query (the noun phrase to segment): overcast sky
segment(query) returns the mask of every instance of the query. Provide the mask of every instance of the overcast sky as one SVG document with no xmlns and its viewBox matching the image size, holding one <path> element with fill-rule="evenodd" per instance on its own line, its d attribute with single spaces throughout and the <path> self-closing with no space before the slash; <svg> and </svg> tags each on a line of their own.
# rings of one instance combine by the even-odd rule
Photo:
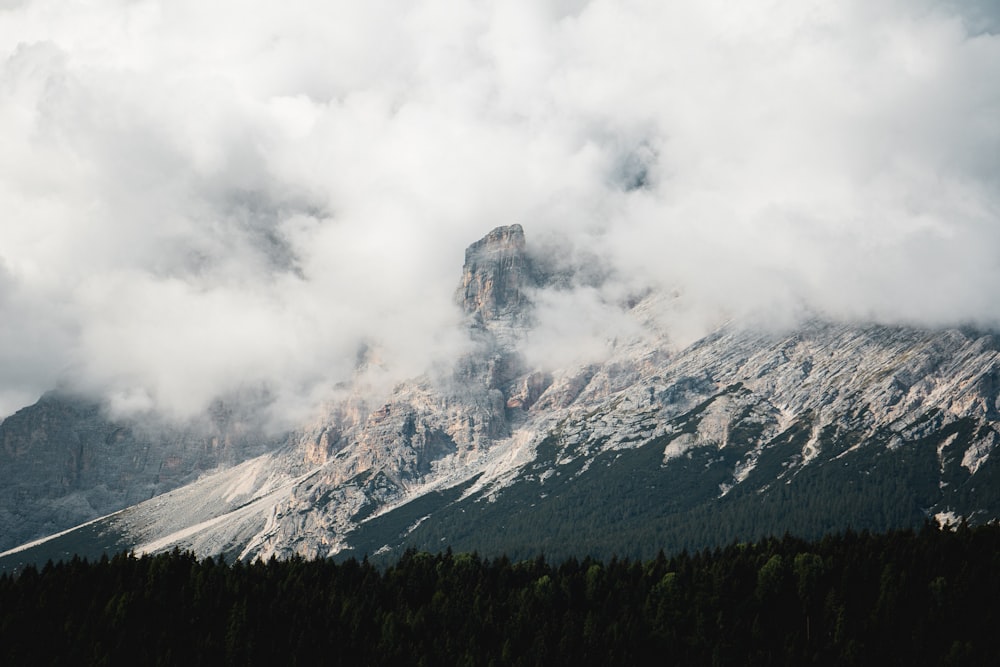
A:
<svg viewBox="0 0 1000 667">
<path fill-rule="evenodd" d="M 289 405 L 306 406 L 351 372 L 360 343 L 374 342 L 396 374 L 415 374 L 457 346 L 453 298 L 465 247 L 498 224 L 522 223 L 530 243 L 568 237 L 575 257 L 597 256 L 615 277 L 609 295 L 651 283 L 682 295 L 674 326 L 690 334 L 726 317 L 781 321 L 806 312 L 832 317 L 935 325 L 1000 322 L 1000 11 L 991 0 L 694 1 L 632 0 L 383 1 L 0 0 L 0 417 L 60 383 L 97 392 L 122 411 L 157 409 L 178 416 L 191 415 L 220 393 L 263 384 Z M 599 329 L 605 295 L 585 288 L 546 300 L 552 332 Z"/>
</svg>

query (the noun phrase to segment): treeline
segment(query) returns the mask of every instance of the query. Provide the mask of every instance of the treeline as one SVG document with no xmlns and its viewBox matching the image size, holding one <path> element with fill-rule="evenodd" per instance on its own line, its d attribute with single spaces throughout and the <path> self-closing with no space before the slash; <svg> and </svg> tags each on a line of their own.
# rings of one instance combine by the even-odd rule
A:
<svg viewBox="0 0 1000 667">
<path fill-rule="evenodd" d="M 748 453 L 751 445 L 696 449 L 664 466 L 662 449 L 671 439 L 667 436 L 632 450 L 609 450 L 592 459 L 582 456 L 557 465 L 561 452 L 552 439 L 539 445 L 537 461 L 516 481 L 489 502 L 475 495 L 463 498 L 461 486 L 442 494 L 429 494 L 363 523 L 346 537 L 358 557 L 387 545 L 395 550 L 384 559 L 395 559 L 407 548 L 434 551 L 449 543 L 456 550 L 526 559 L 541 553 L 554 560 L 587 555 L 608 560 L 612 555 L 644 560 L 654 557 L 661 548 L 670 553 L 727 544 L 735 539 L 751 541 L 786 532 L 812 540 L 850 527 L 875 532 L 921 526 L 930 507 L 947 506 L 958 514 L 1000 515 L 1000 465 L 987 460 L 972 479 L 963 467 L 941 491 L 937 448 L 947 437 L 893 450 L 875 443 L 858 449 L 842 460 L 818 462 L 789 471 L 789 449 L 799 455 L 811 435 L 811 422 L 784 444 L 763 449 L 747 479 L 720 498 L 720 485 L 733 482 L 733 471 Z M 821 446 L 823 452 L 844 451 L 864 436 L 859 433 Z M 556 471 L 542 482 L 537 477 L 550 470 Z M 429 514 L 434 520 L 420 521 Z"/>
<path fill-rule="evenodd" d="M 1000 528 L 994 525 L 944 531 L 929 525 L 920 530 L 876 534 L 848 532 L 810 542 L 788 537 L 642 561 L 622 559 L 513 562 L 467 554 L 410 552 L 384 570 L 364 561 L 301 560 L 235 563 L 178 552 L 140 557 L 124 554 L 94 562 L 76 559 L 0 577 L 0 664 L 179 664 L 512 665 L 605 664 L 837 665 L 1000 664 L 1000 643 L 994 635 L 1000 619 Z"/>
</svg>

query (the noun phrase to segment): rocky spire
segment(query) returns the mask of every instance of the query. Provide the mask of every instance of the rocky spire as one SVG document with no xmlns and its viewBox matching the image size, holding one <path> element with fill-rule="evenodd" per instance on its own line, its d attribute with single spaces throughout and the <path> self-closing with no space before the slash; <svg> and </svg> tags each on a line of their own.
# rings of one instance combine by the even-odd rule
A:
<svg viewBox="0 0 1000 667">
<path fill-rule="evenodd" d="M 484 322 L 519 314 L 528 302 L 523 290 L 529 281 L 529 261 L 525 251 L 525 238 L 521 224 L 497 227 L 480 240 L 469 246 L 466 251 L 461 285 L 456 297 L 466 313 Z"/>
</svg>

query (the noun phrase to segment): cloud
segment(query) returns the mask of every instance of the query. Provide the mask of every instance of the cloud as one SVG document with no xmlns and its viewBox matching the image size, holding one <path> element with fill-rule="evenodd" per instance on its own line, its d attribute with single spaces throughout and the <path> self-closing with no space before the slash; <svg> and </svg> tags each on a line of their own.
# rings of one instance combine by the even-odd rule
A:
<svg viewBox="0 0 1000 667">
<path fill-rule="evenodd" d="M 212 396 L 265 386 L 286 409 L 311 404 L 350 374 L 361 345 L 378 344 L 387 367 L 413 375 L 457 346 L 453 297 L 464 247 L 496 225 L 521 222 L 532 244 L 564 239 L 611 282 L 588 282 L 544 298 L 542 342 L 581 330 L 580 349 L 597 355 L 608 305 L 645 285 L 681 294 L 664 325 L 685 339 L 729 316 L 781 323 L 801 313 L 935 325 L 971 322 L 996 326 L 1000 304 L 990 293 L 1000 278 L 1000 16 L 988 1 L 661 3 L 646 0 L 533 2 L 422 0 L 408 5 L 291 0 L 285 3 L 104 0 L 85 4 L 30 0 L 0 5 L 0 311 L 0 413 L 7 413 L 60 382 L 98 392 L 124 411 L 150 408 L 177 416 L 194 415 Z"/>
</svg>

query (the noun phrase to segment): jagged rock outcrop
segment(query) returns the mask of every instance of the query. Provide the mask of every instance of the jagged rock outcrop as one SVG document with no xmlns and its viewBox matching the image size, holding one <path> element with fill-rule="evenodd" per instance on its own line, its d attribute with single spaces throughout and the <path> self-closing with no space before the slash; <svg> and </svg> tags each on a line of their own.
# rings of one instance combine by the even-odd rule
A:
<svg viewBox="0 0 1000 667">
<path fill-rule="evenodd" d="M 263 555 L 297 553 L 316 555 L 364 545 L 375 518 L 433 490 L 478 478 L 469 495 L 498 503 L 527 478 L 543 480 L 575 461 L 587 472 L 594 461 L 611 452 L 656 446 L 663 466 L 699 459 L 707 473 L 699 497 L 706 502 L 729 496 L 739 485 L 766 487 L 792 481 L 804 466 L 824 466 L 861 448 L 935 446 L 941 492 L 918 509 L 929 517 L 949 512 L 997 441 L 996 391 L 991 391 L 996 344 L 955 331 L 927 332 L 904 328 L 811 324 L 784 336 L 726 328 L 686 349 L 671 353 L 669 341 L 653 332 L 619 344 L 605 361 L 551 372 L 527 368 L 518 351 L 519 333 L 530 326 L 530 304 L 523 293 L 530 280 L 522 229 L 515 227 L 495 230 L 468 251 L 459 294 L 482 346 L 456 364 L 460 390 L 443 399 L 432 389 L 396 395 L 378 416 L 394 424 L 388 430 L 361 429 L 341 457 L 310 483 L 310 492 L 278 510 L 277 531 L 257 546 Z M 418 432 L 448 434 L 454 444 L 421 459 Z M 537 458 L 544 442 L 561 452 L 537 478 Z M 951 453 L 958 439 L 948 440 L 960 427 L 965 435 L 961 457 Z M 628 304 L 642 318 L 643 304 Z M 430 523 L 408 531 L 418 536 Z M 338 494 L 338 503 L 319 501 Z M 415 408 L 419 394 L 426 409 Z"/>
<path fill-rule="evenodd" d="M 524 555 L 557 552 L 650 555 L 644 547 L 695 548 L 787 530 L 811 535 L 846 527 L 879 529 L 915 525 L 924 519 L 988 521 L 1000 516 L 1000 341 L 990 332 L 808 322 L 791 331 L 764 333 L 731 325 L 677 351 L 649 318 L 659 296 L 653 291 L 621 307 L 637 322 L 635 338 L 616 341 L 604 359 L 562 369 L 530 369 L 518 350 L 531 326 L 530 292 L 544 288 L 533 281 L 522 228 L 500 227 L 469 248 L 458 292 L 474 350 L 457 360 L 448 383 L 415 377 L 381 398 L 350 392 L 297 435 L 289 447 L 245 465 L 247 473 L 226 472 L 139 505 L 101 524 L 103 530 L 141 548 L 225 548 L 233 556 L 372 554 L 419 548 L 493 549 Z M 187 512 L 193 517 L 187 529 L 176 521 Z"/>
<path fill-rule="evenodd" d="M 496 228 L 466 250 L 461 282 L 457 295 L 457 299 L 464 312 L 483 324 L 501 319 L 523 319 L 528 301 L 525 290 L 531 283 L 530 261 L 526 253 L 525 234 L 520 224 Z"/>
<path fill-rule="evenodd" d="M 495 229 L 467 249 L 456 300 L 468 317 L 469 333 L 475 343 L 474 351 L 456 360 L 451 384 L 433 385 L 422 379 L 400 385 L 362 420 L 355 409 L 347 420 L 343 406 L 331 406 L 321 424 L 310 429 L 320 437 L 306 441 L 307 458 L 324 464 L 308 484 L 275 510 L 274 518 L 253 546 L 263 553 L 286 553 L 290 543 L 302 555 L 322 555 L 343 547 L 341 537 L 362 518 L 407 497 L 415 489 L 440 477 L 442 470 L 460 469 L 484 455 L 495 443 L 511 436 L 510 410 L 526 411 L 547 386 L 547 374 L 525 374 L 523 359 L 514 348 L 529 319 L 530 303 L 525 290 L 532 284 L 523 228 L 516 224 Z M 317 541 L 307 535 L 326 535 Z"/>
</svg>

